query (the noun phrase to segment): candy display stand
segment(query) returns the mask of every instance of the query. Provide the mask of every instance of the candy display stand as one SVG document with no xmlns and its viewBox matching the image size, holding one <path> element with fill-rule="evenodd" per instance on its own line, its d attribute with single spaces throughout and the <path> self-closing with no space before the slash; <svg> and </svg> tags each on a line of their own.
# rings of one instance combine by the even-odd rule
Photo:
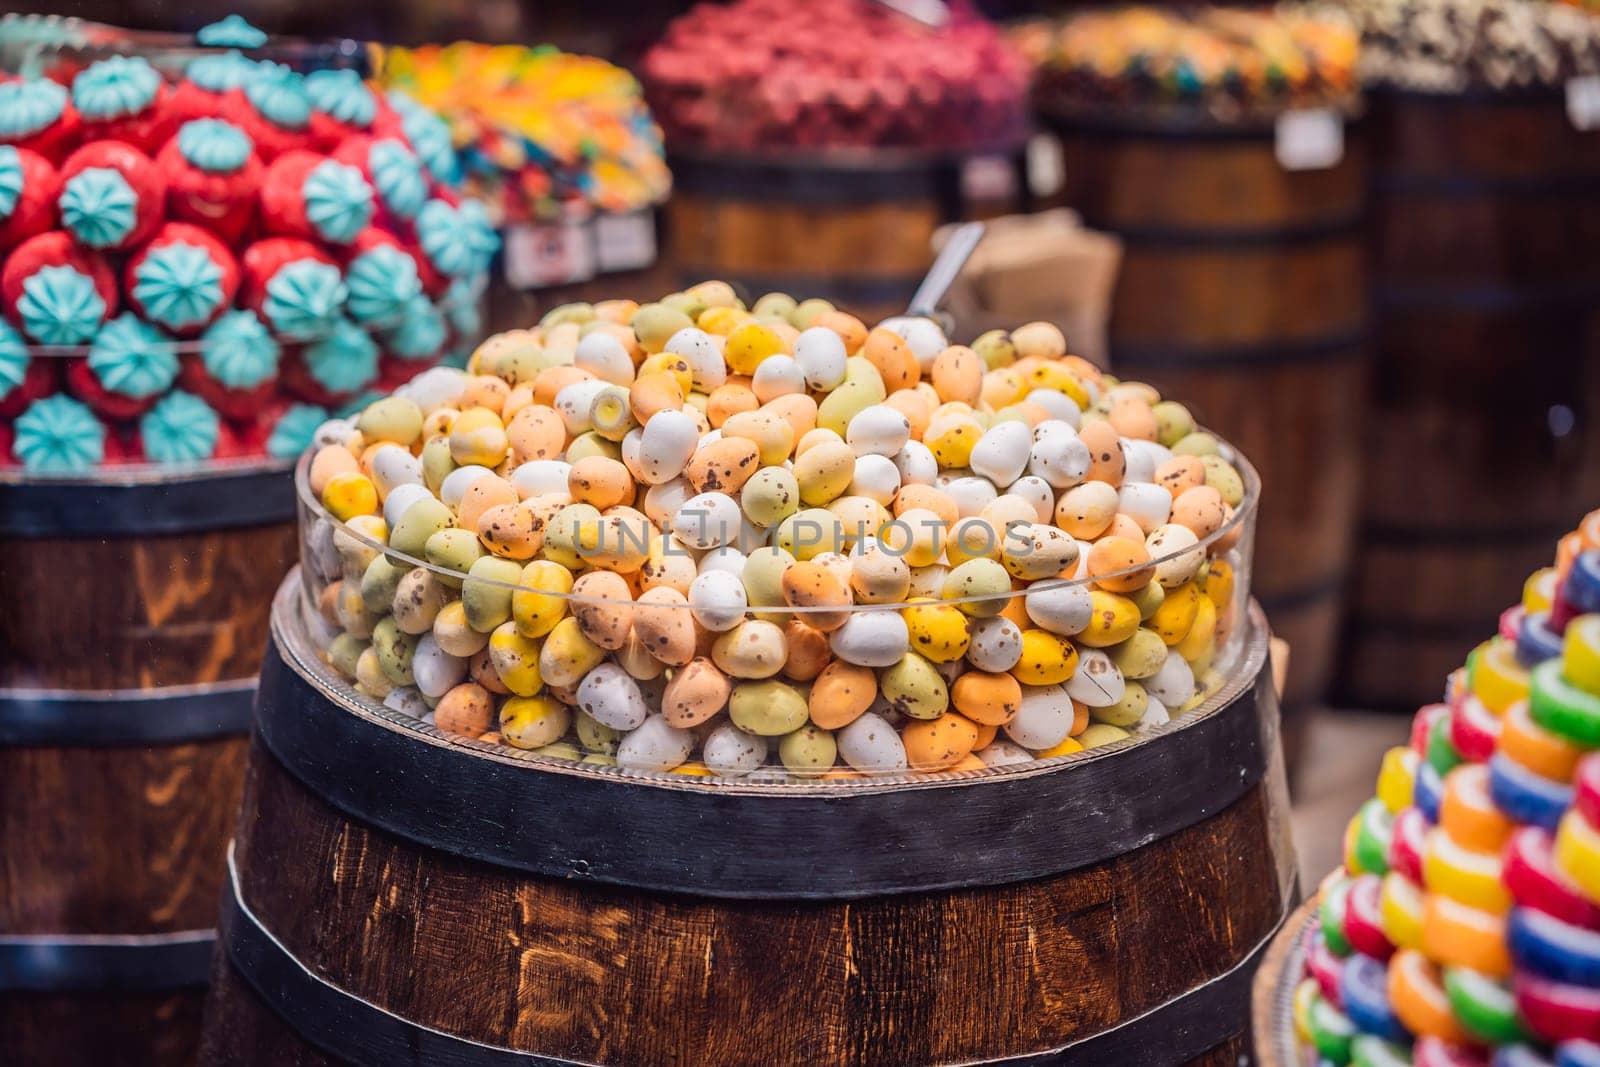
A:
<svg viewBox="0 0 1600 1067">
<path fill-rule="evenodd" d="M 684 284 L 706 277 L 726 277 L 741 283 L 754 297 L 769 290 L 814 293 L 871 322 L 902 310 L 932 261 L 932 236 L 941 225 L 971 216 L 963 183 L 963 168 L 979 158 L 1005 169 L 1012 152 L 1003 148 L 989 156 L 879 148 L 759 155 L 674 151 L 669 159 L 676 188 L 664 211 L 668 257 Z M 1007 210 L 991 199 L 987 214 Z"/>
<path fill-rule="evenodd" d="M 1299 1067 L 1309 1061 L 1310 1052 L 1296 1036 L 1293 1020 L 1293 1001 L 1295 989 L 1304 973 L 1306 936 L 1313 933 L 1320 900 L 1320 894 L 1314 894 L 1284 924 L 1265 954 L 1254 980 L 1251 998 L 1252 1006 L 1254 1063 L 1262 1067 Z"/>
<path fill-rule="evenodd" d="M 260 734 L 230 864 L 223 941 L 204 1045 L 212 1062 L 393 1062 L 406 1053 L 430 1062 L 499 1064 L 518 1054 L 544 1063 L 745 1062 L 858 1064 L 1015 1062 L 1234 1062 L 1243 1046 L 1250 974 L 1296 896 L 1264 621 L 1251 613 L 1241 658 L 1225 686 L 1201 707 L 1145 737 L 1079 758 L 890 780 L 798 783 L 690 778 L 577 764 L 443 735 L 361 697 L 320 662 L 303 629 L 301 586 L 292 577 L 279 593 L 259 708 Z"/>
<path fill-rule="evenodd" d="M 74 479 L 0 472 L 0 802 L 6 825 L 0 875 L 0 1028 L 17 1063 L 102 1063 L 112 1047 L 123 1063 L 183 1063 L 193 1055 L 223 873 L 220 864 L 241 782 L 256 672 L 266 635 L 271 592 L 295 555 L 294 496 L 285 462 L 261 460 L 174 469 L 120 468 Z"/>
<path fill-rule="evenodd" d="M 1447 94 L 1385 89 L 1369 94 L 1379 168 L 1375 183 L 1377 365 L 1367 423 L 1361 534 L 1339 695 L 1354 706 L 1412 707 L 1434 696 L 1434 680 L 1454 665 L 1476 636 L 1492 626 L 1505 590 L 1538 564 L 1570 520 L 1571 503 L 1600 496 L 1600 274 L 1592 238 L 1600 224 L 1600 134 L 1578 130 L 1558 88 L 1497 92 L 1482 88 Z M 1419 480 L 1394 458 L 1435 453 L 1446 446 L 1453 460 Z M 1497 505 L 1486 512 L 1475 502 L 1492 498 Z"/>
<path fill-rule="evenodd" d="M 1320 166 L 1288 170 L 1279 157 L 1281 134 L 1273 120 L 1222 122 L 1201 116 L 1122 116 L 1101 109 L 1094 116 L 1060 113 L 1048 120 L 1063 141 L 1066 204 L 1080 211 L 1088 226 L 1118 235 L 1124 249 L 1108 327 L 1110 366 L 1119 375 L 1147 380 L 1192 402 L 1194 409 L 1258 461 L 1268 495 L 1261 519 L 1261 553 L 1254 586 L 1274 626 L 1296 650 L 1284 702 L 1292 708 L 1318 695 L 1328 681 L 1357 504 L 1360 406 L 1367 368 L 1367 294 L 1362 232 L 1366 176 L 1365 146 L 1336 112 L 1318 112 L 1344 142 L 1337 160 Z"/>
</svg>

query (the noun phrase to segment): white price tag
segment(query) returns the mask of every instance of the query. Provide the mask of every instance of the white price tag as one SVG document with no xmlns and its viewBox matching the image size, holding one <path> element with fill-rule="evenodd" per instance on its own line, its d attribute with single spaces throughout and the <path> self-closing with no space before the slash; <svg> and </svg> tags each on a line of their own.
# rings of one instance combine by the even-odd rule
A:
<svg viewBox="0 0 1600 1067">
<path fill-rule="evenodd" d="M 1275 133 L 1275 153 L 1280 166 L 1289 171 L 1325 169 L 1335 166 L 1342 159 L 1344 147 L 1344 130 L 1339 115 L 1328 109 L 1286 111 L 1277 117 Z"/>
<path fill-rule="evenodd" d="M 1014 198 L 1017 193 L 1016 171 L 1011 160 L 1005 157 L 986 156 L 971 158 L 963 162 L 961 173 L 962 196 L 968 201 L 1003 200 Z"/>
<path fill-rule="evenodd" d="M 653 264 L 657 256 L 656 232 L 653 214 L 649 210 L 623 214 L 601 214 L 595 221 L 598 272 L 604 273 L 642 269 Z"/>
<path fill-rule="evenodd" d="M 1569 118 L 1575 128 L 1580 131 L 1600 130 L 1600 75 L 1587 75 L 1570 79 L 1566 84 L 1566 105 Z"/>
<path fill-rule="evenodd" d="M 583 225 L 574 222 L 515 226 L 508 229 L 505 236 L 504 272 L 507 285 L 520 290 L 552 286 L 588 280 L 595 275 L 595 255 L 588 233 Z"/>
<path fill-rule="evenodd" d="M 1049 197 L 1059 192 L 1064 182 L 1064 161 L 1061 143 L 1055 136 L 1040 133 L 1035 135 L 1028 141 L 1026 154 L 1029 187 L 1035 197 Z"/>
</svg>

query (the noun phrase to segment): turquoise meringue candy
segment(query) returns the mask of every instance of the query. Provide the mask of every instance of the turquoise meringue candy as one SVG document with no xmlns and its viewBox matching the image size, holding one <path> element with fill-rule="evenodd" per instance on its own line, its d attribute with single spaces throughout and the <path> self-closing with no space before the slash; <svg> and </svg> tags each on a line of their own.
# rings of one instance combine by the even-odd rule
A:
<svg viewBox="0 0 1600 1067">
<path fill-rule="evenodd" d="M 75 345 L 89 341 L 99 330 L 107 309 L 91 278 L 71 266 L 44 267 L 22 282 L 23 293 L 17 302 L 17 311 L 25 333 L 39 343 L 53 345 Z"/>
<path fill-rule="evenodd" d="M 62 393 L 35 401 L 16 421 L 13 451 L 27 471 L 50 474 L 78 473 L 98 465 L 104 458 L 104 428 L 86 405 Z"/>
<path fill-rule="evenodd" d="M 268 35 L 236 13 L 201 28 L 196 34 L 196 40 L 200 45 L 208 47 L 248 48 L 259 48 L 267 43 Z"/>
<path fill-rule="evenodd" d="M 214 454 L 220 429 L 220 418 L 202 399 L 181 390 L 176 390 L 156 403 L 139 421 L 139 429 L 146 456 L 157 463 L 192 463 L 209 458 Z"/>
<path fill-rule="evenodd" d="M 379 197 L 386 208 L 401 218 L 413 219 L 427 200 L 428 188 L 421 161 L 408 147 L 398 140 L 390 138 L 376 141 L 369 151 L 368 164 Z"/>
<path fill-rule="evenodd" d="M 72 98 L 74 105 L 84 118 L 101 121 L 136 115 L 148 108 L 155 99 L 161 84 L 161 76 L 147 60 L 138 56 L 114 56 L 94 63 L 79 73 L 73 81 Z"/>
<path fill-rule="evenodd" d="M 225 314 L 202 334 L 200 341 L 202 361 L 208 373 L 225 387 L 236 389 L 251 389 L 272 378 L 277 372 L 281 354 L 280 346 L 260 319 L 251 310 L 236 310 Z"/>
<path fill-rule="evenodd" d="M 68 94 L 64 87 L 48 79 L 35 78 L 0 82 L 0 139 L 17 140 L 38 133 L 60 118 L 64 110 Z"/>
<path fill-rule="evenodd" d="M 446 340 L 448 329 L 443 316 L 434 304 L 424 296 L 418 296 L 409 301 L 400 323 L 385 333 L 385 341 L 394 354 L 405 359 L 427 358 L 437 353 Z"/>
<path fill-rule="evenodd" d="M 483 325 L 481 301 L 483 286 L 481 280 L 457 279 L 450 284 L 445 295 L 444 305 L 450 324 L 459 336 L 470 341 L 476 339 L 482 331 Z"/>
<path fill-rule="evenodd" d="M 370 222 L 373 212 L 373 191 L 359 169 L 330 159 L 322 162 L 312 169 L 302 185 L 306 218 L 324 239 L 336 243 L 349 243 Z"/>
<path fill-rule="evenodd" d="M 161 393 L 170 387 L 178 375 L 179 363 L 173 344 L 158 330 L 137 318 L 132 312 L 126 312 L 105 324 L 95 338 L 88 355 L 88 365 L 102 385 L 109 391 L 133 398 L 144 398 Z"/>
<path fill-rule="evenodd" d="M 354 258 L 347 267 L 345 280 L 348 291 L 348 311 L 357 322 L 384 324 L 399 318 L 412 298 L 422 295 L 422 286 L 415 260 L 408 254 L 393 245 L 377 245 Z"/>
<path fill-rule="evenodd" d="M 206 173 L 225 174 L 237 172 L 248 160 L 253 147 L 252 141 L 244 131 L 230 122 L 206 118 L 186 122 L 179 130 L 177 137 L 180 153 L 189 164 Z"/>
<path fill-rule="evenodd" d="M 24 179 L 20 157 L 15 147 L 8 145 L 0 145 L 0 222 L 8 219 L 14 211 L 24 185 Z"/>
<path fill-rule="evenodd" d="M 185 67 L 185 76 L 201 88 L 214 93 L 221 93 L 241 88 L 257 69 L 257 62 L 246 57 L 238 51 L 231 49 L 223 53 L 196 57 Z"/>
<path fill-rule="evenodd" d="M 436 180 L 449 185 L 456 185 L 460 179 L 459 161 L 455 150 L 449 125 L 439 116 L 402 93 L 390 93 L 388 99 L 401 115 L 403 132 Z"/>
<path fill-rule="evenodd" d="M 31 359 L 26 342 L 7 322 L 0 318 L 0 401 L 24 382 Z"/>
<path fill-rule="evenodd" d="M 361 388 L 377 378 L 379 354 L 378 346 L 366 330 L 347 320 L 340 320 L 328 335 L 304 350 L 305 363 L 312 377 L 331 393 L 349 393 Z"/>
<path fill-rule="evenodd" d="M 268 455 L 277 458 L 293 458 L 310 448 L 314 442 L 316 430 L 331 417 L 328 411 L 315 405 L 296 404 L 286 410 L 275 425 L 265 445 Z"/>
<path fill-rule="evenodd" d="M 377 105 L 376 99 L 357 72 L 349 69 L 330 69 L 315 71 L 305 77 L 305 88 L 313 108 L 343 124 L 361 129 L 369 128 L 376 117 Z"/>
<path fill-rule="evenodd" d="M 80 243 L 95 248 L 110 248 L 121 244 L 132 232 L 137 222 L 138 196 L 124 176 L 114 168 L 90 167 L 78 173 L 66 182 L 59 197 L 58 204 L 64 226 Z"/>
<path fill-rule="evenodd" d="M 309 258 L 290 263 L 279 269 L 267 283 L 263 309 L 264 316 L 277 334 L 292 340 L 312 340 L 326 336 L 342 319 L 341 312 L 346 301 L 347 293 L 337 266 Z"/>
<path fill-rule="evenodd" d="M 456 278 L 484 273 L 499 247 L 499 237 L 488 221 L 486 213 L 477 201 L 467 201 L 457 208 L 442 200 L 434 199 L 423 206 L 416 221 L 417 238 L 429 259 L 445 274 Z"/>
<path fill-rule="evenodd" d="M 180 330 L 206 323 L 223 303 L 222 270 L 206 248 L 177 241 L 151 250 L 132 272 L 132 294 L 142 307 L 150 320 L 171 330 Z"/>
<path fill-rule="evenodd" d="M 304 129 L 309 122 L 310 104 L 305 89 L 302 75 L 279 63 L 265 61 L 258 64 L 243 85 L 245 96 L 261 115 L 280 128 L 294 130 Z"/>
</svg>

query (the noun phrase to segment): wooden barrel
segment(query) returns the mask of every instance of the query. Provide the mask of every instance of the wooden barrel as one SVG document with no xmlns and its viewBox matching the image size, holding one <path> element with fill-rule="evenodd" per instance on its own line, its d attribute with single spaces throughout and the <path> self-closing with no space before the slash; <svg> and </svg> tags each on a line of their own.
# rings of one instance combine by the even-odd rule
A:
<svg viewBox="0 0 1600 1067">
<path fill-rule="evenodd" d="M 1600 499 L 1600 255 L 1600 137 L 1572 129 L 1559 94 L 1517 96 L 1384 94 L 1371 101 L 1379 159 L 1374 207 L 1377 254 L 1376 370 L 1367 426 L 1364 502 L 1356 578 L 1340 674 L 1342 696 L 1357 705 L 1409 709 L 1438 698 L 1437 684 L 1494 625 L 1499 611 L 1517 600 L 1523 578 L 1552 559 L 1554 542 Z"/>
<path fill-rule="evenodd" d="M 1255 1067 L 1309 1067 L 1317 1062 L 1315 1050 L 1303 1045 L 1296 1036 L 1293 1021 L 1293 993 L 1305 973 L 1307 935 L 1316 920 L 1319 897 L 1315 894 L 1286 922 L 1266 953 L 1254 980 L 1251 1015 Z"/>
<path fill-rule="evenodd" d="M 0 1030 L 10 1062 L 45 1064 L 183 1064 L 194 1058 L 231 816 L 242 783 L 254 680 L 266 638 L 269 600 L 295 552 L 294 498 L 290 475 L 280 466 L 182 477 L 121 475 L 96 481 L 42 481 L 9 474 L 0 480 Z"/>
<path fill-rule="evenodd" d="M 1263 494 L 1252 587 L 1274 628 L 1293 648 L 1285 699 L 1291 709 L 1319 697 L 1327 684 L 1350 557 L 1360 480 L 1360 423 L 1367 370 L 1367 275 L 1362 243 L 1366 174 L 1365 146 L 1352 129 L 1341 162 L 1328 169 L 1287 171 L 1277 162 L 1272 126 L 1085 122 L 1058 127 L 1063 145 L 1066 204 L 1079 210 L 1089 225 L 1119 235 L 1124 251 L 1107 334 L 1111 368 L 1118 376 L 1149 381 L 1250 456 L 1261 472 Z"/>
<path fill-rule="evenodd" d="M 668 256 L 682 286 L 714 277 L 736 283 L 753 298 L 770 291 L 824 298 L 870 323 L 902 313 L 933 259 L 931 243 L 936 228 L 980 211 L 986 216 L 1003 212 L 1003 205 L 991 195 L 970 204 L 963 191 L 963 157 L 886 148 L 761 158 L 676 152 L 670 159 L 675 191 L 663 210 Z"/>
<path fill-rule="evenodd" d="M 258 730 L 232 855 L 223 930 L 203 1041 L 202 1062 L 240 1064 L 665 1065 L 832 1065 L 1236 1063 L 1246 1039 L 1250 974 L 1297 896 L 1264 628 L 1256 615 L 1242 668 L 1211 703 L 1144 741 L 1075 758 L 900 782 L 767 783 L 652 775 L 557 761 L 441 733 L 360 699 L 317 660 L 298 623 L 301 592 L 292 579 L 280 594 L 258 702 Z"/>
</svg>

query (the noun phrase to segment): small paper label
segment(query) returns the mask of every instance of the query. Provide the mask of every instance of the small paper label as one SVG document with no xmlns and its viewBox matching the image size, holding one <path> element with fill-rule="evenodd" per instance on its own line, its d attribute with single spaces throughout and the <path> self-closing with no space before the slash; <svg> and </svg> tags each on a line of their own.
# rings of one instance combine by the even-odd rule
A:
<svg viewBox="0 0 1600 1067">
<path fill-rule="evenodd" d="M 1568 116 L 1574 127 L 1580 131 L 1600 130 L 1600 75 L 1587 75 L 1570 79 L 1566 84 L 1566 103 Z"/>
<path fill-rule="evenodd" d="M 598 270 L 603 273 L 643 269 L 653 264 L 657 256 L 656 232 L 653 214 L 647 210 L 625 214 L 604 214 L 595 219 L 595 229 Z"/>
<path fill-rule="evenodd" d="M 1006 157 L 985 156 L 968 159 L 962 164 L 961 183 L 964 198 L 969 201 L 1006 200 L 1014 198 L 1017 193 L 1017 173 L 1012 161 Z"/>
<path fill-rule="evenodd" d="M 574 222 L 514 226 L 505 233 L 504 271 L 506 284 L 514 289 L 525 290 L 588 280 L 595 275 L 595 256 L 589 233 L 583 225 Z"/>
<path fill-rule="evenodd" d="M 1291 171 L 1325 169 L 1335 166 L 1342 159 L 1344 144 L 1343 125 L 1335 111 L 1326 109 L 1287 111 L 1278 116 L 1276 124 L 1275 151 L 1277 159 L 1283 168 Z"/>
<path fill-rule="evenodd" d="M 1064 181 L 1064 162 L 1061 142 L 1053 135 L 1036 134 L 1028 140 L 1026 155 L 1029 187 L 1035 197 L 1050 197 L 1061 191 Z"/>
</svg>

